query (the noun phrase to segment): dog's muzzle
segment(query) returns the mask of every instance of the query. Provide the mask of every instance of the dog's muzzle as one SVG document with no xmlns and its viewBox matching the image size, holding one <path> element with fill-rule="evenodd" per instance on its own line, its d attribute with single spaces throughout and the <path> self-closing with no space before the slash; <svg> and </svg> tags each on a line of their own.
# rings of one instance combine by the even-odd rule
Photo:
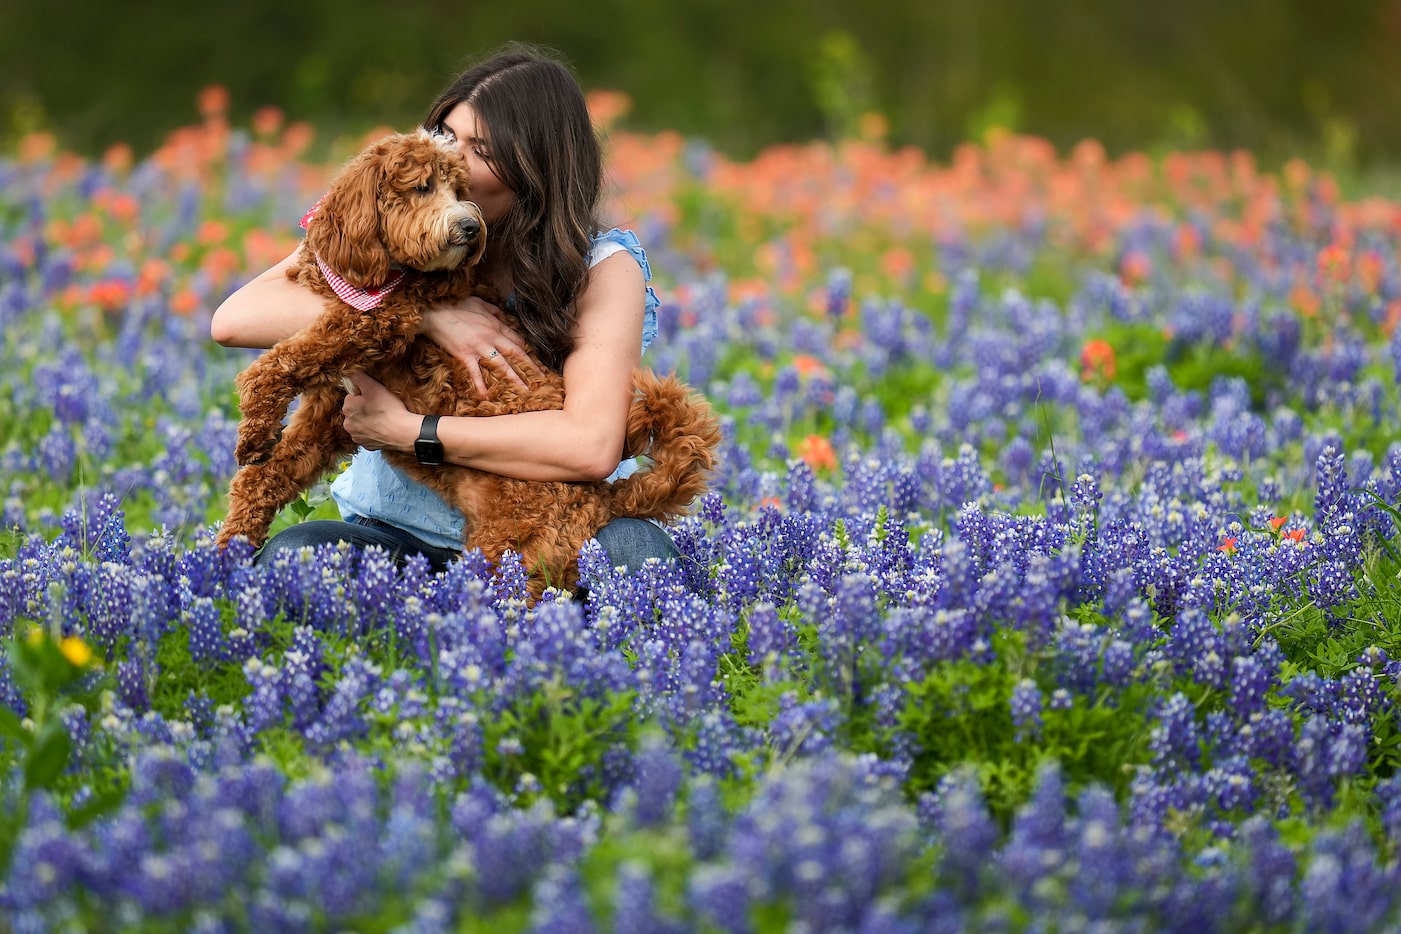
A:
<svg viewBox="0 0 1401 934">
<path fill-rule="evenodd" d="M 471 212 L 456 221 L 453 225 L 450 235 L 450 244 L 457 246 L 474 246 L 483 233 L 483 224 L 480 218 L 480 210 L 473 202 L 467 202 Z"/>
<path fill-rule="evenodd" d="M 472 245 L 481 234 L 481 223 L 473 218 L 465 218 L 455 223 L 450 240 L 455 245 Z"/>
</svg>

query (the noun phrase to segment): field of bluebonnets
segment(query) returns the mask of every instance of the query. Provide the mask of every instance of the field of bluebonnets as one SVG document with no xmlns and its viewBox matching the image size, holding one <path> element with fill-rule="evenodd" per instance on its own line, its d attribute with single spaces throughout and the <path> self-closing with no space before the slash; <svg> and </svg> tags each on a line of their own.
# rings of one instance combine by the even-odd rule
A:
<svg viewBox="0 0 1401 934">
<path fill-rule="evenodd" d="M 146 159 L 120 147 L 89 161 L 34 134 L 0 157 L 0 628 L 10 645 L 0 661 L 0 926 L 15 931 L 542 931 L 1377 930 L 1397 925 L 1401 882 L 1401 734 L 1396 723 L 1401 654 L 1401 445 L 1396 434 L 1401 345 L 1401 203 L 1347 193 L 1323 168 L 1297 161 L 1267 172 L 1245 152 L 1109 156 L 1092 141 L 1060 153 L 1037 139 L 994 134 L 940 162 L 886 145 L 875 116 L 849 141 L 771 148 L 742 164 L 676 135 L 609 134 L 610 218 L 640 233 L 663 301 L 662 336 L 646 361 L 701 388 L 725 416 L 726 442 L 714 490 L 674 531 L 685 560 L 624 578 L 586 550 L 587 605 L 561 594 L 526 608 L 520 566 L 489 567 L 470 554 L 444 574 L 334 547 L 253 570 L 247 553 L 212 546 L 234 464 L 235 375 L 253 356 L 210 343 L 207 315 L 245 277 L 285 255 L 334 165 L 311 157 L 312 131 L 269 108 L 233 127 L 214 88 L 195 122 Z M 323 486 L 287 510 L 279 523 L 331 514 Z M 597 94 L 601 121 L 627 102 Z"/>
</svg>

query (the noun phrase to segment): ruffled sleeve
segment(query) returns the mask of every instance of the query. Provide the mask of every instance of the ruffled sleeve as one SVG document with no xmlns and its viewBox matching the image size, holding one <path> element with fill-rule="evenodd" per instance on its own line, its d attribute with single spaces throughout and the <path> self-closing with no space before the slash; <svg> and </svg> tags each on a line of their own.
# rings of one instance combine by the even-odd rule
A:
<svg viewBox="0 0 1401 934">
<path fill-rule="evenodd" d="M 614 228 L 595 235 L 589 258 L 590 267 L 617 252 L 626 251 L 633 257 L 643 272 L 646 288 L 642 343 L 644 353 L 658 335 L 658 322 L 657 317 L 660 301 L 650 284 L 652 277 L 650 266 L 645 252 L 633 230 Z"/>
</svg>

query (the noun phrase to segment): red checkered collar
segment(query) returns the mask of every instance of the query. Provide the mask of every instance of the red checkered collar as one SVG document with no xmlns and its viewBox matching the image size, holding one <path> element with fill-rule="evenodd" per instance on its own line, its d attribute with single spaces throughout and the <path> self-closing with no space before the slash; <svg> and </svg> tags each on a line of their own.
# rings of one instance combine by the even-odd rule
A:
<svg viewBox="0 0 1401 934">
<path fill-rule="evenodd" d="M 328 284 L 340 299 L 358 310 L 369 311 L 379 306 L 401 281 L 404 274 L 404 269 L 395 269 L 391 271 L 389 279 L 377 286 L 364 288 L 352 285 L 322 260 L 320 256 L 315 256 L 318 266 Z M 324 200 L 324 195 L 302 218 L 300 222 L 301 229 L 308 229 L 311 222 Z"/>
</svg>

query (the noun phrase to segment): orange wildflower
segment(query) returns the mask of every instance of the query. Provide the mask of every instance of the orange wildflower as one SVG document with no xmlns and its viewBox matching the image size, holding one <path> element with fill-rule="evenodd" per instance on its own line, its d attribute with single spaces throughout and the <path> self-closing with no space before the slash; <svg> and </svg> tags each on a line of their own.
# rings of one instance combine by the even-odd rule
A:
<svg viewBox="0 0 1401 934">
<path fill-rule="evenodd" d="M 881 268 L 883 273 L 890 278 L 902 279 L 913 273 L 915 266 L 915 259 L 913 253 L 905 247 L 897 246 L 886 250 L 881 257 Z"/>
<path fill-rule="evenodd" d="M 126 281 L 117 279 L 110 279 L 95 283 L 89 288 L 88 297 L 91 302 L 109 311 L 114 311 L 119 309 L 129 302 L 133 291 L 130 283 Z"/>
<path fill-rule="evenodd" d="M 1081 351 L 1080 360 L 1082 368 L 1082 379 L 1086 381 L 1094 379 L 1112 381 L 1116 374 L 1116 355 L 1113 346 L 1103 339 L 1092 339 L 1085 344 Z"/>
<path fill-rule="evenodd" d="M 858 121 L 858 133 L 861 139 L 874 142 L 884 140 L 889 132 L 889 121 L 881 112 L 869 111 L 862 114 Z"/>
<path fill-rule="evenodd" d="M 835 469 L 837 465 L 836 455 L 830 440 L 824 436 L 816 434 L 809 434 L 802 442 L 799 447 L 800 457 L 815 471 L 827 469 Z"/>
<path fill-rule="evenodd" d="M 256 111 L 253 115 L 251 121 L 252 127 L 255 133 L 261 136 L 270 137 L 276 134 L 280 130 L 284 117 L 283 113 L 279 108 L 272 106 L 265 106 Z"/>
<path fill-rule="evenodd" d="M 1230 554 L 1236 550 L 1237 541 L 1237 537 L 1228 537 L 1223 539 L 1222 544 L 1217 547 L 1217 550 Z"/>
<path fill-rule="evenodd" d="M 203 88 L 197 96 L 197 108 L 200 114 L 207 117 L 221 115 L 227 112 L 230 100 L 230 94 L 227 88 L 221 85 L 213 84 Z"/>
<path fill-rule="evenodd" d="M 57 148 L 57 140 L 51 133 L 41 132 L 33 132 L 22 137 L 19 143 L 19 153 L 21 161 L 28 162 L 37 162 L 51 157 Z"/>
<path fill-rule="evenodd" d="M 117 143 L 110 146 L 105 152 L 102 160 L 105 167 L 113 172 L 121 174 L 127 172 L 131 167 L 134 161 L 134 154 L 131 146 L 125 143 Z"/>
<path fill-rule="evenodd" d="M 1136 251 L 1132 251 L 1124 255 L 1120 263 L 1120 277 L 1125 284 L 1131 286 L 1140 285 L 1148 279 L 1152 272 L 1153 265 L 1151 259 L 1147 254 Z"/>
<path fill-rule="evenodd" d="M 632 98 L 624 92 L 615 90 L 595 90 L 586 93 L 586 106 L 593 123 L 606 129 L 612 126 L 632 109 Z"/>
<path fill-rule="evenodd" d="M 1290 301 L 1300 312 L 1304 317 L 1312 317 L 1316 315 L 1321 305 L 1318 295 L 1302 283 L 1297 283 L 1290 294 Z"/>
<path fill-rule="evenodd" d="M 1277 531 L 1288 521 L 1286 516 L 1278 516 L 1270 519 L 1269 522 L 1273 530 Z"/>
<path fill-rule="evenodd" d="M 101 240 L 103 232 L 101 221 L 93 214 L 88 211 L 75 217 L 69 230 L 69 245 L 75 247 L 90 246 Z"/>
<path fill-rule="evenodd" d="M 192 290 L 187 288 L 181 290 L 171 297 L 170 310 L 185 317 L 192 314 L 200 307 L 200 297 Z"/>
<path fill-rule="evenodd" d="M 1395 330 L 1398 324 L 1401 324 L 1401 299 L 1390 302 L 1387 307 L 1386 314 L 1381 326 L 1384 334 L 1390 337 Z"/>
<path fill-rule="evenodd" d="M 805 354 L 800 354 L 793 357 L 792 364 L 801 376 L 823 375 L 827 374 L 827 369 L 823 363 L 815 357 Z"/>
<path fill-rule="evenodd" d="M 1301 528 L 1297 528 L 1284 533 L 1284 537 L 1292 540 L 1296 542 L 1302 541 L 1305 535 L 1305 530 Z"/>
<path fill-rule="evenodd" d="M 1374 293 L 1378 290 L 1385 272 L 1385 266 L 1381 256 L 1373 250 L 1366 250 L 1359 255 L 1356 262 L 1356 271 L 1358 279 L 1363 289 L 1369 293 Z"/>
<path fill-rule="evenodd" d="M 113 192 L 103 200 L 103 206 L 110 216 L 126 224 L 131 224 L 138 218 L 140 211 L 140 204 L 134 196 L 126 192 Z"/>
<path fill-rule="evenodd" d="M 201 223 L 196 234 L 197 242 L 203 245 L 213 245 L 223 243 L 228 235 L 228 228 L 223 222 L 213 219 L 208 219 Z"/>
<path fill-rule="evenodd" d="M 1333 243 L 1319 251 L 1316 259 L 1319 275 L 1326 280 L 1338 283 L 1345 283 L 1351 276 L 1351 260 L 1348 250 L 1337 243 Z"/>
<path fill-rule="evenodd" d="M 217 247 L 204 256 L 200 265 L 213 282 L 222 284 L 230 279 L 241 267 L 241 260 L 239 254 L 229 247 Z"/>
<path fill-rule="evenodd" d="M 309 146 L 314 138 L 314 131 L 311 125 L 304 121 L 296 121 L 288 125 L 283 133 L 281 145 L 289 158 L 298 155 Z"/>
<path fill-rule="evenodd" d="M 152 257 L 147 259 L 142 263 L 138 277 L 136 288 L 137 294 L 144 295 L 152 293 L 170 276 L 170 265 L 159 258 Z"/>
<path fill-rule="evenodd" d="M 1201 239 L 1195 228 L 1187 224 L 1181 224 L 1177 229 L 1174 240 L 1174 247 L 1177 254 L 1180 258 L 1194 258 L 1200 253 Z"/>
</svg>

